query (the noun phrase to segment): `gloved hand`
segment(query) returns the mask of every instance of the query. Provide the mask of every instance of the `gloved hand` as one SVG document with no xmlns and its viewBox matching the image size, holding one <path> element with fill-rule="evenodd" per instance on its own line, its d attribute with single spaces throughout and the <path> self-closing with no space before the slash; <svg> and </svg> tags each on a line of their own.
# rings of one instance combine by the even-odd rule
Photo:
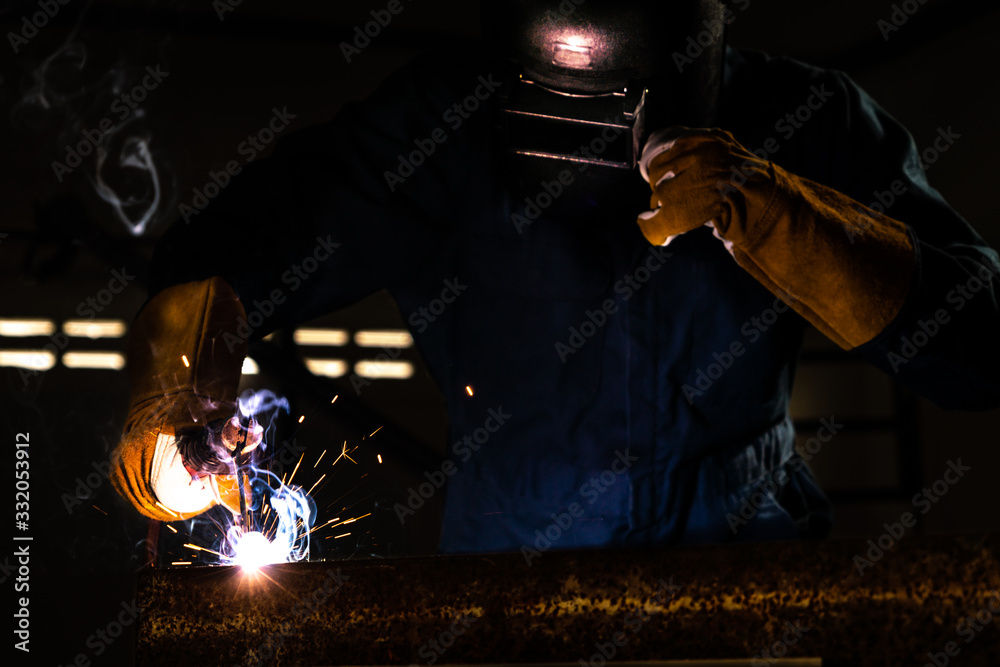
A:
<svg viewBox="0 0 1000 667">
<path fill-rule="evenodd" d="M 739 265 L 845 350 L 857 347 L 881 333 L 901 310 L 914 277 L 915 249 L 905 224 L 871 210 L 835 190 L 793 174 L 747 151 L 727 132 L 717 129 L 692 129 L 676 127 L 654 133 L 646 143 L 640 161 L 640 173 L 652 185 L 651 211 L 641 213 L 637 222 L 650 244 L 667 245 L 677 236 L 709 223 Z"/>
<path fill-rule="evenodd" d="M 230 452 L 234 452 L 242 439 L 246 430 L 246 442 L 242 451 L 245 455 L 254 449 L 261 443 L 263 435 L 263 428 L 256 420 L 251 417 L 247 428 L 242 428 L 239 416 L 234 416 L 226 422 L 221 431 L 221 442 Z"/>
<path fill-rule="evenodd" d="M 233 289 L 219 277 L 173 286 L 154 296 L 142 309 L 132 326 L 128 348 L 128 368 L 132 395 L 122 438 L 112 457 L 112 482 L 117 491 L 146 516 L 163 521 L 182 520 L 201 513 L 220 503 L 238 515 L 240 486 L 234 475 L 202 474 L 192 462 L 198 447 L 214 444 L 217 452 L 231 451 L 240 435 L 238 422 L 234 426 L 230 419 L 236 412 L 236 395 L 247 344 L 236 334 L 238 321 L 246 315 Z M 260 426 L 255 426 L 249 436 L 245 452 L 260 443 Z"/>
</svg>

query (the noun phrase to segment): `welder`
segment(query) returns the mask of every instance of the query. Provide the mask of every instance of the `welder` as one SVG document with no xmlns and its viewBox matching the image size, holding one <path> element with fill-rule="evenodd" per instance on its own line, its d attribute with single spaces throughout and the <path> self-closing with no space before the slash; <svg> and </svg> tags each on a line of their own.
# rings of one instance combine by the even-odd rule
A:
<svg viewBox="0 0 1000 667">
<path fill-rule="evenodd" d="M 574 519 L 551 548 L 603 547 L 823 536 L 831 525 L 830 505 L 797 452 L 788 407 L 798 349 L 807 325 L 945 408 L 988 409 L 1000 404 L 998 256 L 926 181 L 911 135 L 841 72 L 819 70 L 796 61 L 725 47 L 725 27 L 741 8 L 718 1 L 484 2 L 484 51 L 420 55 L 363 101 L 348 104 L 331 122 L 281 138 L 271 156 L 248 166 L 203 212 L 165 234 L 154 258 L 151 293 L 132 330 L 129 354 L 135 393 L 114 476 L 115 486 L 148 516 L 167 520 L 199 511 L 205 500 L 154 477 L 182 433 L 202 448 L 217 440 L 218 420 L 230 418 L 247 340 L 323 315 L 385 288 L 393 296 L 414 337 L 447 403 L 452 442 L 476 431 L 495 409 L 510 416 L 449 479 L 440 546 L 443 553 L 518 550 L 574 507 Z M 889 357 L 945 308 L 949 317 L 906 363 L 890 367 Z M 762 479 L 773 480 L 753 517 L 735 534 L 727 520 Z M 322 244 L 332 251 L 294 290 L 281 276 Z M 452 281 L 465 287 L 432 321 L 419 315 Z M 959 310 L 945 295 L 975 277 L 983 285 Z M 445 119 L 450 109 L 479 90 L 482 104 L 456 122 Z M 631 463 L 619 474 L 611 469 L 624 455 Z"/>
</svg>

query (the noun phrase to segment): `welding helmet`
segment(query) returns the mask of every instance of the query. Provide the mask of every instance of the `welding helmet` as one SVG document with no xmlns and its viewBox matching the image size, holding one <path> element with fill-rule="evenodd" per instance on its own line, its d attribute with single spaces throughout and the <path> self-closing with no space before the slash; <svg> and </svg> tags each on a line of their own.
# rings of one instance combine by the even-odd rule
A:
<svg viewBox="0 0 1000 667">
<path fill-rule="evenodd" d="M 624 174 L 632 174 L 648 134 L 668 126 L 709 127 L 714 126 L 724 67 L 725 27 L 734 17 L 722 0 L 503 0 L 483 0 L 482 7 L 484 35 L 492 50 L 504 60 L 506 69 L 501 90 L 498 132 L 509 172 L 529 191 L 569 168 L 574 177 L 566 200 L 594 202 L 618 190 Z"/>
</svg>

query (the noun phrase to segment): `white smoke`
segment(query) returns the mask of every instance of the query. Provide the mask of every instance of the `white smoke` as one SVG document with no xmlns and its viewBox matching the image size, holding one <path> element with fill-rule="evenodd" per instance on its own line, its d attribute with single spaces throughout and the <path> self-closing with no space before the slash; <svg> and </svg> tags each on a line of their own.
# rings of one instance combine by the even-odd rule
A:
<svg viewBox="0 0 1000 667">
<path fill-rule="evenodd" d="M 152 135 L 145 110 L 153 102 L 147 99 L 142 106 L 123 106 L 122 95 L 141 82 L 148 72 L 119 60 L 108 66 L 93 62 L 87 47 L 77 36 L 78 29 L 74 29 L 63 44 L 40 62 L 26 65 L 24 91 L 10 110 L 13 125 L 44 131 L 53 142 L 50 162 L 55 179 L 62 184 L 65 177 L 79 169 L 86 174 L 97 195 L 110 206 L 114 219 L 133 235 L 142 235 L 161 219 L 171 214 L 164 193 L 164 169 L 152 147 Z"/>
</svg>

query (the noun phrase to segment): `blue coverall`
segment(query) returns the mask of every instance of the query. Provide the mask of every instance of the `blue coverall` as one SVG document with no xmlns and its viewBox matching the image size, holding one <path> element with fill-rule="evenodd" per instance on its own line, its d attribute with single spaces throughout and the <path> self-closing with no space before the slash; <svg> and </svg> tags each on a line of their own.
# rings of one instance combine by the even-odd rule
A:
<svg viewBox="0 0 1000 667">
<path fill-rule="evenodd" d="M 248 313 L 277 289 L 286 302 L 254 332 L 254 337 L 328 313 L 385 287 L 392 293 L 446 401 L 450 423 L 449 454 L 458 468 L 448 481 L 440 549 L 445 553 L 778 539 L 823 535 L 830 527 L 830 504 L 795 451 L 788 407 L 805 321 L 743 271 L 706 227 L 684 235 L 664 249 L 650 247 L 634 224 L 637 213 L 648 208 L 650 188 L 637 174 L 620 191 L 620 205 L 593 221 L 576 224 L 535 212 L 499 175 L 493 83 L 499 73 L 484 59 L 457 63 L 433 55 L 416 58 L 363 101 L 349 104 L 329 123 L 295 132 L 279 142 L 272 156 L 248 166 L 205 210 L 167 232 L 154 259 L 153 289 L 219 274 L 231 281 Z M 907 223 L 919 244 L 911 295 L 899 316 L 880 336 L 853 351 L 941 406 L 985 410 L 998 402 L 998 256 L 926 181 L 916 148 L 909 134 L 842 73 L 819 70 L 793 60 L 729 49 L 718 125 L 789 171 L 833 187 L 866 205 L 894 193 L 885 214 Z M 913 357 L 903 343 L 942 307 L 951 318 Z M 319 244 L 340 244 L 306 281 L 287 272 Z M 742 499 L 765 487 L 771 489 L 751 520 L 732 527 Z M 476 111 L 456 113 L 453 105 L 477 93 L 484 101 Z M 450 303 L 429 320 L 427 307 L 448 290 Z M 955 133 L 942 129 L 939 150 Z"/>
</svg>

